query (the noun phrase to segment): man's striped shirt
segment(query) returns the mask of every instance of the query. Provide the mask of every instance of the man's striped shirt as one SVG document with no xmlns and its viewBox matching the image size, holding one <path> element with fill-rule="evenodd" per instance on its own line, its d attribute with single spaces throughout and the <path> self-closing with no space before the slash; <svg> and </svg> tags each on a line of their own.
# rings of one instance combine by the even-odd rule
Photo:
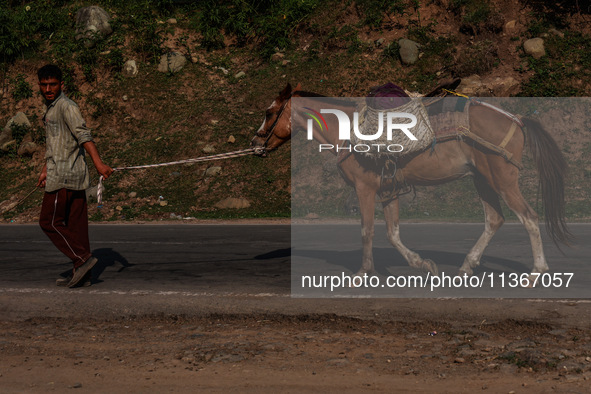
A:
<svg viewBox="0 0 591 394">
<path fill-rule="evenodd" d="M 90 185 L 90 178 L 85 156 L 85 151 L 82 145 L 86 142 L 93 141 L 90 131 L 87 127 L 77 104 L 71 100 L 62 92 L 59 97 L 47 106 L 43 120 L 45 125 L 46 135 L 46 151 L 47 177 L 45 191 L 50 192 L 63 188 L 74 190 L 86 190 Z"/>
</svg>

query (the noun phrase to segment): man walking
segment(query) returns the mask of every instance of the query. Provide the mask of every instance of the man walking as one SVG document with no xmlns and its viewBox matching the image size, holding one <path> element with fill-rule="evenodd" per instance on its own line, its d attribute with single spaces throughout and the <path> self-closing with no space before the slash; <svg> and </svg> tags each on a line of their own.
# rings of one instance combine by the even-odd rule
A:
<svg viewBox="0 0 591 394">
<path fill-rule="evenodd" d="M 99 174 L 106 179 L 112 174 L 113 169 L 102 162 L 95 144 L 77 105 L 62 92 L 63 80 L 61 69 L 54 65 L 46 65 L 38 70 L 38 75 L 40 91 L 45 100 L 46 111 L 43 120 L 46 132 L 46 163 L 39 177 L 37 187 L 45 187 L 39 222 L 42 229 L 57 248 L 73 262 L 72 276 L 66 279 L 57 279 L 56 285 L 74 287 L 80 284 L 89 283 L 91 270 L 98 260 L 91 255 L 88 233 L 88 220 L 85 190 L 90 186 L 90 177 L 85 158 L 85 151 L 89 154 Z"/>
</svg>

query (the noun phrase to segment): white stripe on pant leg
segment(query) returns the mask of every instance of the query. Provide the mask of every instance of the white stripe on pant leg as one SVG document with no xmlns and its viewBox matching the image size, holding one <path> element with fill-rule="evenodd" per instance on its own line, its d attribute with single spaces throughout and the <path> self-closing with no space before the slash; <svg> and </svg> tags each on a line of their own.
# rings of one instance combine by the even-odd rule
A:
<svg viewBox="0 0 591 394">
<path fill-rule="evenodd" d="M 51 224 L 53 228 L 63 239 L 67 245 L 70 249 L 72 253 L 73 254 L 82 262 L 82 258 L 76 254 L 70 245 L 67 240 L 59 230 L 54 226 L 56 212 L 57 208 L 58 196 L 59 192 L 56 192 L 56 195 L 54 203 L 54 210 L 52 219 Z"/>
</svg>

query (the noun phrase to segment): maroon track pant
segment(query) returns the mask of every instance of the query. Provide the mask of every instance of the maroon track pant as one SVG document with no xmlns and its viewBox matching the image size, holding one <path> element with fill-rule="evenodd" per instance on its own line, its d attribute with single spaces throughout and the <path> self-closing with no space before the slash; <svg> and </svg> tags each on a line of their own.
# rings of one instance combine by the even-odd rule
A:
<svg viewBox="0 0 591 394">
<path fill-rule="evenodd" d="M 43 199 L 39 222 L 41 227 L 44 232 L 58 249 L 65 255 L 72 260 L 75 269 L 85 262 L 91 255 L 88 232 L 88 221 L 86 196 L 84 190 L 71 190 L 63 188 L 53 192 L 46 192 Z"/>
</svg>

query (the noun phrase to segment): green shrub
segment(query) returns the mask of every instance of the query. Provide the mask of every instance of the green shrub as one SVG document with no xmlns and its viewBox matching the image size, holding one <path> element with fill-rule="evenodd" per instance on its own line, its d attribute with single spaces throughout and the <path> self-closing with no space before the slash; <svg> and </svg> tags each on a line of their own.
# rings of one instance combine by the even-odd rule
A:
<svg viewBox="0 0 591 394">
<path fill-rule="evenodd" d="M 62 6 L 67 2 L 61 1 L 40 0 L 26 4 L 13 5 L 12 2 L 0 0 L 0 62 L 11 63 L 18 57 L 22 57 L 39 49 L 42 41 L 38 39 L 47 40 L 52 35 L 70 25 L 69 15 L 70 11 Z"/>
<path fill-rule="evenodd" d="M 63 75 L 64 88 L 65 92 L 69 97 L 73 99 L 80 98 L 82 94 L 81 93 L 76 82 L 76 73 L 74 67 L 69 63 L 58 63 L 58 66 L 62 69 Z"/>
<path fill-rule="evenodd" d="M 29 83 L 25 79 L 25 75 L 19 73 L 15 78 L 10 80 L 11 85 L 13 85 L 12 93 L 11 94 L 14 99 L 18 101 L 29 98 L 33 96 L 33 92 L 31 87 Z"/>
<path fill-rule="evenodd" d="M 420 91 L 432 89 L 442 72 L 451 73 L 454 66 L 455 50 L 454 39 L 447 37 L 439 37 L 434 35 L 430 27 L 425 27 L 412 29 L 413 33 L 408 35 L 414 38 L 422 44 L 421 50 L 423 54 L 411 69 L 406 81 L 407 84 L 415 84 L 411 88 Z"/>
<path fill-rule="evenodd" d="M 585 81 L 591 80 L 591 53 L 588 48 L 591 47 L 591 37 L 577 32 L 566 31 L 564 37 L 552 36 L 545 39 L 545 47 L 547 55 L 539 59 L 527 56 L 527 69 L 534 74 L 522 86 L 521 96 L 541 97 L 558 96 L 576 96 L 587 95 L 585 89 Z"/>
<path fill-rule="evenodd" d="M 363 25 L 369 26 L 375 28 L 380 28 L 385 18 L 390 14 L 402 14 L 406 12 L 407 8 L 409 8 L 408 1 L 406 0 L 355 0 L 355 6 L 357 10 L 363 17 L 361 21 Z"/>
<path fill-rule="evenodd" d="M 16 146 L 20 145 L 24 138 L 28 133 L 32 133 L 32 129 L 31 126 L 20 124 L 13 123 L 10 127 L 12 132 L 12 138 L 16 140 Z"/>
<path fill-rule="evenodd" d="M 385 47 L 382 53 L 383 58 L 398 60 L 399 56 L 400 46 L 397 41 L 393 42 L 392 42 Z"/>
<path fill-rule="evenodd" d="M 7 151 L 0 151 L 0 156 L 6 156 L 10 158 L 16 158 L 19 156 L 17 154 L 18 148 L 27 134 L 31 134 L 33 140 L 38 140 L 38 130 L 34 130 L 31 126 L 20 124 L 13 123 L 10 127 L 12 133 L 12 137 L 17 143 L 12 144 Z"/>
<path fill-rule="evenodd" d="M 117 48 L 112 50 L 107 56 L 106 58 L 106 65 L 112 70 L 116 72 L 120 72 L 124 66 L 125 62 L 122 49 Z"/>
<path fill-rule="evenodd" d="M 76 57 L 77 62 L 82 66 L 83 73 L 85 78 L 88 82 L 92 82 L 96 81 L 95 68 L 98 62 L 98 53 L 96 48 L 89 48 L 83 47 L 78 53 Z"/>
<path fill-rule="evenodd" d="M 488 40 L 482 40 L 474 43 L 462 52 L 454 65 L 452 70 L 454 75 L 458 77 L 463 77 L 475 74 L 484 74 L 491 70 L 498 65 L 499 60 L 498 55 L 498 48 L 495 42 Z"/>
<path fill-rule="evenodd" d="M 143 20 L 143 26 L 136 31 L 132 44 L 132 49 L 143 56 L 143 60 L 147 62 L 157 59 L 161 56 L 163 52 L 162 45 L 164 41 L 164 37 L 162 29 L 158 25 L 156 21 Z"/>
<path fill-rule="evenodd" d="M 87 98 L 87 102 L 90 106 L 94 107 L 94 111 L 90 114 L 95 120 L 105 115 L 109 115 L 113 113 L 115 108 L 114 104 L 109 100 L 104 98 L 100 98 L 93 96 Z"/>
<path fill-rule="evenodd" d="M 502 30 L 504 21 L 502 15 L 492 7 L 489 0 L 452 0 L 450 4 L 450 10 L 457 15 L 461 17 L 461 26 L 460 31 L 469 34 L 475 35 L 485 31 L 497 33 Z"/>
<path fill-rule="evenodd" d="M 14 9 L 10 9 L 6 1 L 0 3 L 0 61 L 4 63 L 10 63 L 20 56 L 23 56 L 27 50 L 35 49 L 36 44 L 34 36 L 36 28 L 31 14 L 24 5 Z"/>
<path fill-rule="evenodd" d="M 242 0 L 232 0 L 225 2 L 221 2 L 214 0 L 206 0 L 195 5 L 195 14 L 191 26 L 201 33 L 202 37 L 201 45 L 209 50 L 223 48 L 225 44 L 225 34 L 236 38 L 238 45 L 254 42 L 259 48 L 263 56 L 270 56 L 276 48 L 282 49 L 291 46 L 291 34 L 300 24 L 305 19 L 319 6 L 321 0 L 282 0 L 278 1 L 264 0 L 253 2 Z"/>
</svg>

